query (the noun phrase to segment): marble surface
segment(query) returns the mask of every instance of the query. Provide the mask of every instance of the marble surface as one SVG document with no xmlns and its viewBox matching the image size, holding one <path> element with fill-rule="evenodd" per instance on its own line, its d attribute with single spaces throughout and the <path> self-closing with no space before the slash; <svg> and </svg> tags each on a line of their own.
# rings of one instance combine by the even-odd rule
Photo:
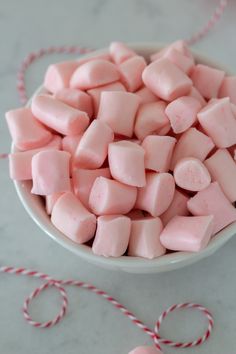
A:
<svg viewBox="0 0 236 354">
<path fill-rule="evenodd" d="M 141 319 L 151 326 L 162 311 L 171 304 L 184 301 L 197 301 L 207 306 L 213 311 L 215 318 L 215 330 L 211 339 L 204 345 L 196 349 L 187 349 L 188 353 L 209 354 L 234 353 L 236 348 L 235 329 L 235 279 L 236 263 L 235 258 L 236 238 L 232 239 L 227 245 L 211 257 L 199 263 L 177 271 L 156 275 L 133 275 L 105 271 L 87 264 L 52 241 L 36 226 L 23 209 L 8 175 L 7 161 L 0 162 L 0 265 L 9 265 L 35 268 L 59 278 L 76 278 L 91 282 L 106 290 L 125 304 Z M 99 47 L 105 46 L 113 39 L 129 41 L 169 41 L 189 35 L 201 26 L 208 17 L 217 1 L 159 0 L 89 0 L 47 1 L 9 0 L 0 3 L 0 41 L 1 45 L 0 66 L 0 109 L 2 118 L 0 124 L 0 152 L 9 151 L 10 140 L 4 118 L 4 112 L 8 109 L 19 106 L 15 85 L 16 70 L 24 56 L 30 51 L 54 44 L 77 44 Z M 47 354 L 51 353 L 110 354 L 127 353 L 135 346 L 150 343 L 149 338 L 132 325 L 128 320 L 103 301 L 94 295 L 78 289 L 69 289 L 70 306 L 67 317 L 57 326 L 49 330 L 34 329 L 25 322 L 20 311 L 24 299 L 39 282 L 21 277 L 0 275 L 0 352 L 6 354 Z M 201 52 L 220 61 L 235 72 L 236 51 L 235 42 L 235 18 L 236 4 L 232 1 L 222 20 L 208 37 L 196 45 Z M 204 322 L 197 314 L 184 313 L 175 315 L 164 325 L 163 334 L 174 339 L 188 339 L 199 333 Z M 51 296 L 49 301 L 46 293 L 36 301 L 32 314 L 39 320 L 49 319 L 58 310 L 59 298 L 53 290 L 49 290 Z M 47 64 L 60 57 L 54 56 L 40 61 L 31 68 L 27 76 L 28 89 L 31 93 L 39 84 Z M 167 349 L 164 353 L 175 353 L 174 349 Z"/>
</svg>

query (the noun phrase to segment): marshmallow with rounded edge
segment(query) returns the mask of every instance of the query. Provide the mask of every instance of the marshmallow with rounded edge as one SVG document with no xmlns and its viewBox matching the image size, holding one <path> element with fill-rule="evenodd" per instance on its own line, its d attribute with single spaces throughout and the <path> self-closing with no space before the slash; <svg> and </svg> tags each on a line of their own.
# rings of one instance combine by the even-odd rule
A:
<svg viewBox="0 0 236 354">
<path fill-rule="evenodd" d="M 145 87 L 140 88 L 139 90 L 134 93 L 139 96 L 141 100 L 141 104 L 156 102 L 160 100 L 157 96 L 154 95 L 148 88 L 144 86 Z"/>
<path fill-rule="evenodd" d="M 75 135 L 80 134 L 86 129 L 89 124 L 89 118 L 86 112 L 83 112 L 71 107 L 60 101 L 48 95 L 38 95 L 33 98 L 31 107 L 32 111 L 36 118 L 44 124 L 58 132 L 64 135 Z"/>
<path fill-rule="evenodd" d="M 202 190 L 207 187 L 208 187 L 211 181 L 211 177 L 207 169 L 201 161 L 195 158 L 188 157 L 190 158 L 184 158 L 179 160 L 176 165 L 174 169 L 174 177 L 176 184 L 180 187 L 189 191 L 196 192 Z"/>
<path fill-rule="evenodd" d="M 76 166 L 82 168 L 95 169 L 101 167 L 105 160 L 107 156 L 108 152 L 108 145 L 112 142 L 114 138 L 114 134 L 110 127 L 107 124 L 100 120 L 95 119 L 90 125 L 87 129 L 83 135 L 75 152 L 74 157 L 74 162 Z"/>
<path fill-rule="evenodd" d="M 174 42 L 160 50 L 150 56 L 151 61 L 154 61 L 161 58 L 169 49 L 174 49 L 176 50 L 183 55 L 191 59 L 193 59 L 193 56 L 185 41 L 183 40 L 178 40 Z"/>
<path fill-rule="evenodd" d="M 111 215 L 107 216 L 99 216 L 97 219 L 97 228 L 95 238 L 92 246 L 92 250 L 94 254 L 106 257 L 119 257 L 123 255 L 126 251 L 128 244 L 130 236 L 131 225 L 131 221 L 128 217 L 121 215 Z"/>
<path fill-rule="evenodd" d="M 133 92 L 137 90 L 141 87 L 143 83 L 142 78 L 142 73 L 145 68 L 147 65 L 145 59 L 141 56 L 136 55 L 136 56 L 130 58 L 124 62 L 119 65 L 119 70 L 121 77 L 121 82 L 124 84 L 128 91 Z"/>
<path fill-rule="evenodd" d="M 201 64 L 197 64 L 193 69 L 191 74 L 191 78 L 193 82 L 193 84 L 204 98 L 209 99 L 218 97 L 219 90 L 222 84 L 225 75 L 224 71 Z"/>
<path fill-rule="evenodd" d="M 109 168 L 101 168 L 99 169 L 90 170 L 88 169 L 74 169 L 72 173 L 73 186 L 75 195 L 76 195 L 85 206 L 88 210 L 90 208 L 89 205 L 89 196 L 93 185 L 97 177 L 100 177 L 111 178 L 111 176 Z"/>
<path fill-rule="evenodd" d="M 225 97 L 229 97 L 231 102 L 235 104 L 236 104 L 236 76 L 229 76 L 225 77 L 222 84 L 220 88 L 219 95 L 220 98 Z"/>
<path fill-rule="evenodd" d="M 93 108 L 92 99 L 89 94 L 83 91 L 77 89 L 69 88 L 63 88 L 55 93 L 54 97 L 57 99 L 74 108 L 87 113 L 90 118 L 92 117 L 93 112 Z"/>
<path fill-rule="evenodd" d="M 59 197 L 54 205 L 51 216 L 51 220 L 53 225 L 65 235 L 73 241 L 79 244 L 84 243 L 88 241 L 94 236 L 96 228 L 96 217 L 86 209 L 80 201 L 76 197 L 73 193 L 68 192 Z"/>
<path fill-rule="evenodd" d="M 49 144 L 37 149 L 30 150 L 12 153 L 13 154 L 9 154 L 9 163 L 10 177 L 15 180 L 28 180 L 32 179 L 32 171 L 31 164 L 33 156 L 37 154 L 38 152 L 48 150 L 60 150 L 61 146 L 61 137 L 55 135 Z"/>
<path fill-rule="evenodd" d="M 219 149 L 209 158 L 204 162 L 212 177 L 213 181 L 217 181 L 220 185 L 223 191 L 227 197 L 231 202 L 236 202 L 236 164 L 234 160 L 231 156 L 227 149 Z"/>
<path fill-rule="evenodd" d="M 166 58 L 172 62 L 174 64 L 181 70 L 188 75 L 190 74 L 194 66 L 194 61 L 193 57 L 191 58 L 183 54 L 179 51 L 172 47 L 169 47 L 165 52 L 164 54 L 163 52 L 162 58 Z"/>
<path fill-rule="evenodd" d="M 123 184 L 123 183 L 103 177 L 97 177 L 91 189 L 89 200 L 89 205 L 92 211 L 97 215 L 127 214 L 134 206 L 136 201 L 137 195 L 137 188 Z"/>
<path fill-rule="evenodd" d="M 44 86 L 49 92 L 54 93 L 64 88 L 70 87 L 69 86 L 70 80 L 72 75 L 79 65 L 77 61 L 64 61 L 66 62 L 61 62 L 53 64 L 50 65 L 47 70 L 44 79 Z"/>
<path fill-rule="evenodd" d="M 47 151 L 42 151 L 33 156 L 32 161 L 32 172 L 33 186 L 31 192 L 32 193 L 40 195 L 49 195 L 55 193 L 61 192 L 65 192 L 71 189 L 69 171 L 70 154 L 66 152 L 62 151 L 52 150 L 45 150 Z"/>
<path fill-rule="evenodd" d="M 29 108 L 24 107 L 6 112 L 6 118 L 8 126 L 13 142 L 18 149 L 23 150 L 28 150 L 37 148 L 41 147 L 49 142 L 52 138 L 52 133 L 45 128 L 34 116 Z"/>
<path fill-rule="evenodd" d="M 211 138 L 206 135 L 195 128 L 191 128 L 182 134 L 176 144 L 172 157 L 171 166 L 171 170 L 173 170 L 177 162 L 181 159 L 185 157 L 193 157 L 203 161 L 214 147 L 215 146 Z"/>
<path fill-rule="evenodd" d="M 145 168 L 151 170 L 158 172 L 168 172 L 170 168 L 170 164 L 172 155 L 176 141 L 176 139 L 172 137 L 168 136 L 149 135 L 143 140 L 142 145 L 145 151 Z"/>
<path fill-rule="evenodd" d="M 198 119 L 205 132 L 212 138 L 217 147 L 222 148 L 229 147 L 236 144 L 236 120 L 233 113 L 229 98 L 224 98 L 220 99 L 216 99 L 208 103 L 198 114 Z"/>
<path fill-rule="evenodd" d="M 131 354 L 163 354 L 162 352 L 155 347 L 153 346 L 140 346 L 138 347 L 137 347 L 130 352 L 128 353 Z"/>
<path fill-rule="evenodd" d="M 120 64 L 132 57 L 136 56 L 137 54 L 137 53 L 123 43 L 121 42 L 112 42 L 109 47 L 109 52 L 113 61 L 117 64 Z"/>
<path fill-rule="evenodd" d="M 83 90 L 87 90 L 114 82 L 119 80 L 120 76 L 119 72 L 116 66 L 112 63 L 106 60 L 100 59 L 96 59 L 85 63 L 78 67 L 71 77 L 70 83 L 70 87 L 79 89 Z"/>
<path fill-rule="evenodd" d="M 100 103 L 101 93 L 104 91 L 126 91 L 125 87 L 124 86 L 121 82 L 116 82 L 109 84 L 99 87 L 91 89 L 87 91 L 88 93 L 91 97 L 93 102 L 93 105 L 94 115 L 96 119 Z"/>
<path fill-rule="evenodd" d="M 166 253 L 165 249 L 160 242 L 160 235 L 163 229 L 163 227 L 161 219 L 157 217 L 156 218 L 150 217 L 143 218 L 132 220 L 131 225 L 131 231 L 129 244 L 128 251 L 129 256 L 141 257 L 151 259 L 158 257 Z"/>
<path fill-rule="evenodd" d="M 106 92 L 102 92 L 100 102 L 98 114 L 98 119 L 104 122 L 110 126 L 114 133 L 122 135 L 129 137 L 132 137 L 133 133 L 135 117 L 140 103 L 139 97 L 132 93 L 127 92 L 115 91 Z"/>
<path fill-rule="evenodd" d="M 189 210 L 193 215 L 197 216 L 210 215 L 214 215 L 214 225 L 213 234 L 215 234 L 236 220 L 236 210 L 234 206 L 230 202 L 225 195 L 217 182 L 215 182 L 210 184 L 207 188 L 197 193 L 194 197 L 190 198 L 187 204 Z"/>
<path fill-rule="evenodd" d="M 188 95 L 190 97 L 196 98 L 199 101 L 201 105 L 201 107 L 204 107 L 207 103 L 203 96 L 200 93 L 197 89 L 193 86 L 190 91 Z"/>
<path fill-rule="evenodd" d="M 174 179 L 172 175 L 168 173 L 162 173 L 148 172 L 146 175 L 146 185 L 142 188 L 138 188 L 138 194 L 135 206 L 135 208 L 147 211 L 154 217 L 159 216 L 167 210 L 171 203 L 173 199 L 175 190 L 175 184 Z"/>
<path fill-rule="evenodd" d="M 143 148 L 139 145 L 135 143 L 128 141 L 123 140 L 109 144 L 108 151 L 108 157 L 109 165 L 112 177 L 117 180 L 128 185 L 133 186 L 142 187 L 146 184 L 145 173 L 144 158 L 145 152 Z"/>
<path fill-rule="evenodd" d="M 141 105 L 138 111 L 135 122 L 134 131 L 135 134 L 138 139 L 143 140 L 147 136 L 153 134 L 158 134 L 161 129 L 168 127 L 170 127 L 170 123 L 168 118 L 165 113 L 166 103 L 162 101 L 147 103 Z"/>
<path fill-rule="evenodd" d="M 160 236 L 160 239 L 163 246 L 170 250 L 177 251 L 182 251 L 197 252 L 205 248 L 210 240 L 213 232 L 214 222 L 214 215 L 208 215 L 206 216 L 176 216 L 172 219 L 169 222 L 165 227 Z"/>
<path fill-rule="evenodd" d="M 201 110 L 202 106 L 200 102 L 196 99 L 192 97 L 187 96 L 183 96 L 173 101 L 167 105 L 165 112 L 170 121 L 173 131 L 177 134 L 182 133 L 192 126 L 197 120 L 197 113 Z"/>
<path fill-rule="evenodd" d="M 174 197 L 173 198 L 172 202 L 166 211 L 160 216 L 164 226 L 175 216 L 179 215 L 180 216 L 188 216 L 189 214 L 187 203 L 189 199 L 189 196 L 181 191 L 180 191 L 177 189 L 175 189 Z"/>
<path fill-rule="evenodd" d="M 145 85 L 156 95 L 162 99 L 167 101 L 171 101 L 177 98 L 188 94 L 192 86 L 192 82 L 189 77 L 174 64 L 166 58 L 162 58 L 150 64 L 144 69 L 142 77 Z"/>
</svg>

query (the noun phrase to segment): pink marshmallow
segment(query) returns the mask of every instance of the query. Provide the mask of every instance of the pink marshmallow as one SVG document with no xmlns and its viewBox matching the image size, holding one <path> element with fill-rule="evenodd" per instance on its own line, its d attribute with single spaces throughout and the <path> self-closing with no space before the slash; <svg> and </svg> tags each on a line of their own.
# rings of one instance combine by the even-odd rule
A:
<svg viewBox="0 0 236 354">
<path fill-rule="evenodd" d="M 189 211 L 196 216 L 210 215 L 214 215 L 214 225 L 213 234 L 215 234 L 236 220 L 236 210 L 226 197 L 222 190 L 217 182 L 215 182 L 210 184 L 207 188 L 199 192 L 193 197 L 187 203 Z"/>
<path fill-rule="evenodd" d="M 55 135 L 49 144 L 45 145 L 45 146 L 38 149 L 29 150 L 15 153 L 9 154 L 9 163 L 10 177 L 15 180 L 28 180 L 32 179 L 32 173 L 31 164 L 33 156 L 37 154 L 38 152 L 48 150 L 60 150 L 61 146 L 61 139 L 59 136 Z"/>
<path fill-rule="evenodd" d="M 225 77 L 222 84 L 220 88 L 219 95 L 220 98 L 225 97 L 229 97 L 231 102 L 235 104 L 236 104 L 236 76 L 229 76 Z"/>
<path fill-rule="evenodd" d="M 72 75 L 78 66 L 78 62 L 76 61 L 66 61 L 64 62 L 56 63 L 49 66 L 46 72 L 44 79 L 44 86 L 49 92 L 54 93 L 62 89 L 69 87 L 70 80 Z"/>
<path fill-rule="evenodd" d="M 117 181 L 113 180 L 103 177 L 97 177 L 92 187 L 89 198 L 89 205 L 92 211 L 97 215 L 127 214 L 134 206 L 136 201 L 137 195 L 137 189 L 134 187 L 126 185 Z"/>
<path fill-rule="evenodd" d="M 211 177 L 207 169 L 201 161 L 195 158 L 184 158 L 179 160 L 174 169 L 174 177 L 176 184 L 180 187 L 189 191 L 196 192 L 202 190 L 207 187 L 208 187 L 211 181 Z"/>
<path fill-rule="evenodd" d="M 141 257 L 151 259 L 158 257 L 164 254 L 166 250 L 165 249 L 160 242 L 160 235 L 163 229 L 162 222 L 160 218 L 147 217 L 142 219 L 132 220 L 131 225 L 131 232 L 128 250 L 128 255 L 130 256 Z"/>
<path fill-rule="evenodd" d="M 179 51 L 175 49 L 172 47 L 171 47 L 167 49 L 163 55 L 162 58 L 166 58 L 172 62 L 174 64 L 181 70 L 188 75 L 189 75 L 192 70 L 194 66 L 194 60 L 192 56 L 191 58 L 183 54 Z"/>
<path fill-rule="evenodd" d="M 145 152 L 145 168 L 151 170 L 158 172 L 167 172 L 169 171 L 171 159 L 176 140 L 175 138 L 168 136 L 149 135 L 145 138 L 142 143 L 142 147 L 144 148 Z"/>
<path fill-rule="evenodd" d="M 192 97 L 184 96 L 173 101 L 167 105 L 165 112 L 169 119 L 173 130 L 176 134 L 182 133 L 192 126 L 192 125 L 196 123 L 197 119 L 197 114 L 201 109 L 202 106 L 200 102 L 196 99 Z"/>
<path fill-rule="evenodd" d="M 88 93 L 91 97 L 93 102 L 93 105 L 94 115 L 96 119 L 100 103 L 101 93 L 104 91 L 126 91 L 125 87 L 124 86 L 121 82 L 116 82 L 109 84 L 99 87 L 91 89 L 87 91 Z"/>
<path fill-rule="evenodd" d="M 63 137 L 62 142 L 62 150 L 65 151 L 69 152 L 72 155 L 74 155 L 75 152 L 81 139 L 83 135 L 81 133 L 80 135 L 68 136 Z"/>
<path fill-rule="evenodd" d="M 32 193 L 40 195 L 48 195 L 60 192 L 65 192 L 71 189 L 69 171 L 70 154 L 66 152 L 62 151 L 52 150 L 45 150 L 47 151 L 42 151 L 33 156 L 32 161 L 32 172 L 33 186 L 31 192 Z"/>
<path fill-rule="evenodd" d="M 143 148 L 139 145 L 135 143 L 128 141 L 123 140 L 109 144 L 108 153 L 108 158 L 111 174 L 113 178 L 121 182 L 131 186 L 143 187 L 146 184 L 145 175 L 144 156 L 145 152 Z"/>
<path fill-rule="evenodd" d="M 100 177 L 111 178 L 111 174 L 110 173 L 109 168 L 101 168 L 99 169 L 90 170 L 86 169 L 75 169 L 72 174 L 72 176 L 74 191 L 75 195 L 77 196 L 87 209 L 89 209 L 89 196 L 93 185 L 97 177 Z"/>
<path fill-rule="evenodd" d="M 161 219 L 163 223 L 164 226 L 174 217 L 178 215 L 179 216 L 188 216 L 189 214 L 187 203 L 189 199 L 188 195 L 187 195 L 181 191 L 180 191 L 176 189 L 174 195 L 172 202 L 166 211 L 161 215 Z"/>
<path fill-rule="evenodd" d="M 121 82 L 124 84 L 128 91 L 133 92 L 137 90 L 141 87 L 143 83 L 142 78 L 142 73 L 145 68 L 147 65 L 145 59 L 141 56 L 136 56 L 132 57 L 119 65 L 119 70 L 121 77 Z"/>
<path fill-rule="evenodd" d="M 159 102 L 154 102 L 141 105 L 138 111 L 136 118 L 134 129 L 135 134 L 138 139 L 143 140 L 147 136 L 153 134 L 158 134 L 163 128 L 170 127 L 169 120 L 165 113 L 166 103 L 162 101 L 157 101 Z"/>
<path fill-rule="evenodd" d="M 139 106 L 140 102 L 139 97 L 132 93 L 124 92 L 112 91 L 110 92 L 102 92 L 101 96 L 99 109 L 98 114 L 98 119 L 108 124 L 115 133 L 129 137 L 132 137 L 133 133 L 135 116 Z"/>
<path fill-rule="evenodd" d="M 161 58 L 169 49 L 174 49 L 176 50 L 183 55 L 191 59 L 193 59 L 193 56 L 185 41 L 183 40 L 177 40 L 156 53 L 152 54 L 151 57 L 151 61 L 154 61 Z"/>
<path fill-rule="evenodd" d="M 108 145 L 112 142 L 114 138 L 114 134 L 111 129 L 107 124 L 100 120 L 95 119 L 86 130 L 81 139 L 74 155 L 74 161 L 75 165 L 81 168 L 95 169 L 101 167 L 105 160 L 107 156 L 108 152 Z"/>
<path fill-rule="evenodd" d="M 73 74 L 70 81 L 70 87 L 79 89 L 83 90 L 87 90 L 114 82 L 119 80 L 120 75 L 116 66 L 112 63 L 106 60 L 99 59 L 95 59 L 84 64 L 78 67 L 76 71 Z"/>
<path fill-rule="evenodd" d="M 77 135 L 82 133 L 86 129 L 89 124 L 89 118 L 87 113 L 78 110 L 73 108 L 54 98 L 48 95 L 38 95 L 33 98 L 32 103 L 32 111 L 36 118 L 44 124 L 58 132 L 65 135 Z"/>
<path fill-rule="evenodd" d="M 198 119 L 205 132 L 212 138 L 217 147 L 222 148 L 229 147 L 236 144 L 236 120 L 233 114 L 229 98 L 222 98 L 209 102 L 198 114 Z"/>
<path fill-rule="evenodd" d="M 155 102 L 159 101 L 159 98 L 152 93 L 148 88 L 144 86 L 144 87 L 135 92 L 135 94 L 139 96 L 141 100 L 141 104 L 143 104 Z"/>
<path fill-rule="evenodd" d="M 55 93 L 54 97 L 57 99 L 74 108 L 87 113 L 90 118 L 92 117 L 93 111 L 92 98 L 87 93 L 80 90 L 75 89 L 71 88 L 63 88 Z"/>
<path fill-rule="evenodd" d="M 236 202 L 236 182 L 235 184 L 236 176 L 236 164 L 234 160 L 226 149 L 219 149 L 209 158 L 204 162 L 212 177 L 212 181 L 217 181 L 220 185 L 223 191 L 227 197 L 231 202 Z"/>
<path fill-rule="evenodd" d="M 131 354 L 164 354 L 155 347 L 153 346 L 140 346 L 138 347 L 137 347 L 130 352 L 128 353 Z"/>
<path fill-rule="evenodd" d="M 183 251 L 196 252 L 200 251 L 206 247 L 211 237 L 213 232 L 214 222 L 214 215 L 208 215 L 206 216 L 176 216 L 172 219 L 169 222 L 165 227 L 160 236 L 160 240 L 163 246 L 170 250 L 179 251 Z"/>
<path fill-rule="evenodd" d="M 65 235 L 73 241 L 79 244 L 84 243 L 88 241 L 94 236 L 96 228 L 96 217 L 85 208 L 82 204 L 71 192 L 67 192 L 62 195 L 56 202 L 53 208 L 51 218 L 52 224 Z"/>
<path fill-rule="evenodd" d="M 138 194 L 136 203 L 135 208 L 147 211 L 153 216 L 155 217 L 159 216 L 167 210 L 171 203 L 173 199 L 175 190 L 175 184 L 174 179 L 172 175 L 168 173 L 160 173 L 148 172 L 146 175 L 146 183 L 145 187 L 138 189 Z"/>
<path fill-rule="evenodd" d="M 174 64 L 166 58 L 162 58 L 150 64 L 144 69 L 142 77 L 145 85 L 156 95 L 162 99 L 167 101 L 171 101 L 177 98 L 188 94 L 192 86 L 192 82 L 186 74 L 182 71 Z"/>
<path fill-rule="evenodd" d="M 58 192 L 60 193 L 55 193 L 50 195 L 46 195 L 45 198 L 45 205 L 46 211 L 48 215 L 51 215 L 53 208 L 56 202 L 64 193 Z"/>
<path fill-rule="evenodd" d="M 193 84 L 200 93 L 204 98 L 209 99 L 218 97 L 219 90 L 222 84 L 225 75 L 224 71 L 213 68 L 206 65 L 201 64 L 197 64 L 193 69 L 192 71 L 191 78 L 193 82 Z"/>
<path fill-rule="evenodd" d="M 94 254 L 106 257 L 120 257 L 125 253 L 128 246 L 129 239 L 130 235 L 131 225 L 131 221 L 128 217 L 121 215 L 111 215 L 107 216 L 99 216 L 97 219 L 97 228 L 95 238 L 92 246 L 92 250 Z"/>
<path fill-rule="evenodd" d="M 113 61 L 117 64 L 120 64 L 132 57 L 133 57 L 137 55 L 136 52 L 131 49 L 123 43 L 121 42 L 113 42 L 110 44 L 109 51 L 109 52 Z"/>
<path fill-rule="evenodd" d="M 173 170 L 177 162 L 181 159 L 187 157 L 193 157 L 199 159 L 200 161 L 204 161 L 208 154 L 213 150 L 214 146 L 212 139 L 195 128 L 191 128 L 183 133 L 180 137 L 176 144 L 173 154 L 171 164 L 171 170 Z"/>
<path fill-rule="evenodd" d="M 6 114 L 6 118 L 8 126 L 13 142 L 18 149 L 23 150 L 28 150 L 37 148 L 41 147 L 46 144 L 52 139 L 52 135 L 41 123 L 37 121 L 29 108 L 23 107 L 25 108 L 21 108 L 9 111 Z"/>
<path fill-rule="evenodd" d="M 190 91 L 188 95 L 190 97 L 196 98 L 200 103 L 202 108 L 203 107 L 208 103 L 206 101 L 197 89 L 193 86 Z"/>
</svg>

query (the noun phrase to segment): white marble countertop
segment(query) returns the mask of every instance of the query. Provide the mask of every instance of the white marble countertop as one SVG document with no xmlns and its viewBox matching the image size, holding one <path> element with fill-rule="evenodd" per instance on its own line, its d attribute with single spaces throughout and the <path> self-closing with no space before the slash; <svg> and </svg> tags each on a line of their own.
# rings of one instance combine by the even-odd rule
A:
<svg viewBox="0 0 236 354">
<path fill-rule="evenodd" d="M 236 262 L 235 258 L 236 246 L 236 238 L 232 239 L 227 245 L 211 257 L 199 263 L 177 271 L 156 275 L 132 275 L 101 270 L 85 263 L 75 256 L 62 248 L 39 230 L 23 209 L 16 195 L 13 185 L 8 177 L 7 160 L 0 161 L 0 264 L 35 268 L 59 278 L 76 278 L 91 282 L 106 290 L 126 305 L 150 326 L 164 309 L 171 304 L 188 300 L 199 302 L 209 307 L 215 315 L 215 330 L 211 339 L 203 347 L 185 350 L 190 353 L 209 354 L 234 353 L 236 348 L 235 329 L 235 302 L 236 284 L 235 280 Z M 128 41 L 170 41 L 190 34 L 201 26 L 208 17 L 217 1 L 159 0 L 89 0 L 47 1 L 10 0 L 0 2 L 0 41 L 1 45 L 0 66 L 0 109 L 1 113 L 0 134 L 0 152 L 9 151 L 10 139 L 4 119 L 4 112 L 8 109 L 19 106 L 15 85 L 16 70 L 23 57 L 30 51 L 54 44 L 78 44 L 96 47 L 106 46 L 110 41 L 116 39 Z M 143 334 L 126 319 L 94 295 L 78 289 L 69 289 L 70 305 L 68 315 L 61 324 L 49 330 L 34 329 L 25 322 L 20 311 L 24 298 L 39 282 L 21 277 L 0 275 L 0 352 L 6 354 L 53 354 L 70 354 L 74 353 L 87 354 L 125 354 L 135 346 L 150 342 L 148 337 Z M 213 32 L 196 46 L 203 53 L 216 59 L 235 71 L 236 54 L 235 39 L 235 18 L 236 4 L 231 1 L 231 6 Z M 167 320 L 163 333 L 174 339 L 185 339 L 195 335 L 191 329 L 195 326 L 196 334 L 200 330 L 201 318 L 194 314 L 189 316 L 184 314 L 173 315 L 174 322 Z M 57 311 L 58 298 L 52 290 L 51 301 L 43 294 L 32 311 L 36 318 L 43 320 L 50 318 Z M 27 76 L 28 87 L 30 92 L 40 83 L 44 71 L 48 63 L 59 58 L 55 56 L 42 60 L 33 66 Z M 167 348 L 165 353 L 173 353 L 176 351 Z"/>
</svg>

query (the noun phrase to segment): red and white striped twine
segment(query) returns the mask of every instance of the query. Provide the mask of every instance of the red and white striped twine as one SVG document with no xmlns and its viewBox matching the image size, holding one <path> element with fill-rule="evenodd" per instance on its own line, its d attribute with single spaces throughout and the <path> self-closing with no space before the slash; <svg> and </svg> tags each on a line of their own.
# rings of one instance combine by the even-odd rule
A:
<svg viewBox="0 0 236 354">
<path fill-rule="evenodd" d="M 37 328 L 49 328 L 55 325 L 61 321 L 65 315 L 68 307 L 68 298 L 64 286 L 76 286 L 90 291 L 102 297 L 123 313 L 127 317 L 138 327 L 144 332 L 151 337 L 156 347 L 161 351 L 161 344 L 179 348 L 187 348 L 201 345 L 210 337 L 214 323 L 211 313 L 204 307 L 198 304 L 192 303 L 183 303 L 174 305 L 165 310 L 159 318 L 155 326 L 154 331 L 147 326 L 125 307 L 107 293 L 91 284 L 75 280 L 56 280 L 46 274 L 24 268 L 4 267 L 0 267 L 0 272 L 5 273 L 19 275 L 24 275 L 30 277 L 35 277 L 45 281 L 42 285 L 35 289 L 26 299 L 23 306 L 23 314 L 28 323 Z M 163 339 L 160 335 L 160 328 L 163 321 L 169 313 L 179 309 L 194 309 L 202 312 L 206 318 L 208 322 L 207 328 L 204 334 L 196 340 L 189 342 L 177 342 L 167 339 Z M 49 321 L 41 323 L 32 319 L 28 310 L 30 302 L 35 298 L 40 295 L 40 293 L 51 286 L 55 287 L 59 292 L 62 298 L 62 305 L 60 311 L 56 317 Z"/>
</svg>

